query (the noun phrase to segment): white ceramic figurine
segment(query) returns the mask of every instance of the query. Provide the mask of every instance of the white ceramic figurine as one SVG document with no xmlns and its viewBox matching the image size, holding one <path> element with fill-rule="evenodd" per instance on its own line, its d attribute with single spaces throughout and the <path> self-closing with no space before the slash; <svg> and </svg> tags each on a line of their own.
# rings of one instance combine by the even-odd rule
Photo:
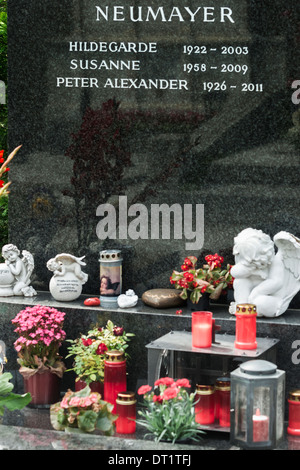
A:
<svg viewBox="0 0 300 470">
<path fill-rule="evenodd" d="M 14 244 L 5 244 L 2 249 L 2 255 L 5 260 L 5 263 L 1 264 L 0 287 L 0 295 L 5 296 L 25 296 L 29 297 L 37 294 L 34 288 L 30 286 L 31 280 L 30 278 L 34 268 L 34 261 L 33 257 L 29 251 L 25 250 L 22 251 L 22 257 L 21 259 L 19 250 Z"/>
<path fill-rule="evenodd" d="M 279 316 L 286 311 L 293 297 L 297 294 L 300 289 L 300 240 L 290 233 L 283 231 L 276 234 L 273 241 L 270 236 L 257 229 L 247 228 L 238 234 L 234 241 L 233 253 L 235 257 L 235 264 L 231 269 L 231 273 L 234 278 L 234 297 L 235 301 L 231 304 L 229 309 L 230 313 L 235 313 L 235 308 L 236 304 L 249 303 L 256 305 L 258 316 L 273 317 Z"/>
<path fill-rule="evenodd" d="M 82 285 L 86 283 L 88 279 L 88 275 L 81 270 L 81 267 L 87 264 L 83 261 L 84 257 L 79 258 L 67 253 L 61 253 L 47 261 L 47 268 L 54 273 L 49 284 L 49 289 L 51 294 L 56 300 L 65 301 L 70 301 L 74 300 L 80 296 L 82 291 Z"/>
</svg>

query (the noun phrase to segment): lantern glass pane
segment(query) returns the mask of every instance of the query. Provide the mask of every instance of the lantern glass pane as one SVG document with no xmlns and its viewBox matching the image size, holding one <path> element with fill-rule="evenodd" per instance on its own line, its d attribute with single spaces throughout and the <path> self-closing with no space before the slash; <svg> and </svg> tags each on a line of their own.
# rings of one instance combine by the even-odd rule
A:
<svg viewBox="0 0 300 470">
<path fill-rule="evenodd" d="M 283 380 L 279 380 L 278 382 L 277 393 L 277 410 L 276 431 L 276 439 L 278 440 L 282 438 L 284 427 L 284 406 L 285 388 L 285 384 Z"/>
<path fill-rule="evenodd" d="M 234 425 L 235 433 L 235 437 L 240 440 L 246 441 L 247 437 L 246 431 L 247 429 L 246 423 L 247 415 L 246 411 L 247 407 L 247 395 L 246 391 L 247 389 L 245 385 L 240 383 L 236 384 L 235 402 L 234 406 L 235 410 L 235 427 Z"/>
<path fill-rule="evenodd" d="M 253 401 L 253 442 L 257 442 L 268 441 L 270 437 L 270 432 L 269 428 L 271 420 L 270 421 L 271 405 L 270 406 L 271 400 L 270 388 L 266 386 L 260 386 L 254 388 Z"/>
</svg>

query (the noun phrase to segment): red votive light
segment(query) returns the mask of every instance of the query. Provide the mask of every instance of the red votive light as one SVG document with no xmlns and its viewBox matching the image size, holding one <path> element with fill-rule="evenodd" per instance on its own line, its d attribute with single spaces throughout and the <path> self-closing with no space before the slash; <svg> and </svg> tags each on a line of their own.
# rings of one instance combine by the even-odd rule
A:
<svg viewBox="0 0 300 470">
<path fill-rule="evenodd" d="M 300 390 L 295 390 L 291 392 L 290 392 L 288 397 L 289 409 L 288 425 L 287 429 L 287 433 L 291 435 L 298 436 L 300 436 Z"/>
<path fill-rule="evenodd" d="M 248 350 L 257 348 L 256 333 L 256 320 L 257 314 L 255 305 L 249 304 L 239 304 L 236 308 L 236 338 L 234 346 L 239 349 L 246 349 Z"/>
<path fill-rule="evenodd" d="M 212 312 L 204 311 L 197 311 L 192 313 L 192 346 L 198 348 L 206 348 L 211 347 L 212 341 Z"/>
<path fill-rule="evenodd" d="M 262 415 L 261 416 L 260 411 L 258 408 L 255 415 L 253 415 L 253 442 L 261 442 L 268 441 L 269 439 L 269 420 L 268 416 Z"/>
<path fill-rule="evenodd" d="M 214 423 L 215 419 L 215 390 L 214 386 L 210 385 L 200 385 L 196 384 L 196 390 L 195 401 L 196 399 L 195 408 L 195 421 L 200 424 L 206 425 Z"/>
<path fill-rule="evenodd" d="M 123 392 L 127 390 L 126 369 L 126 362 L 124 352 L 116 350 L 111 351 L 106 351 L 106 358 L 104 362 L 104 400 L 114 405 L 113 413 L 116 413 L 116 400 L 119 392 Z"/>
<path fill-rule="evenodd" d="M 219 422 L 220 426 L 225 427 L 230 427 L 230 378 L 226 377 L 222 377 L 217 379 L 216 384 L 215 391 L 216 389 L 215 396 L 215 403 L 216 405 L 215 410 L 215 417 Z"/>
<path fill-rule="evenodd" d="M 116 400 L 116 411 L 118 415 L 116 422 L 116 432 L 122 434 L 130 434 L 135 433 L 136 429 L 136 401 L 135 397 L 134 392 L 129 392 L 128 391 L 124 392 L 118 393 L 118 396 Z"/>
</svg>

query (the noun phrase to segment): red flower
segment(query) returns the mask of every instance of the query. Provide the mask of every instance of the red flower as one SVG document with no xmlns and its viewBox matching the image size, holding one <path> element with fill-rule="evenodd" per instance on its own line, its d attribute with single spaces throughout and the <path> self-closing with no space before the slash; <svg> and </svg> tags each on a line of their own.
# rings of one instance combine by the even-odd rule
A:
<svg viewBox="0 0 300 470">
<path fill-rule="evenodd" d="M 171 387 L 164 390 L 162 397 L 165 400 L 173 399 L 174 397 L 175 399 L 178 394 L 179 390 L 177 387 Z"/>
<path fill-rule="evenodd" d="M 161 378 L 157 380 L 156 380 L 154 385 L 157 386 L 162 385 L 171 386 L 174 382 L 173 378 L 168 377 L 164 377 L 162 378 Z"/>
<path fill-rule="evenodd" d="M 184 274 L 185 279 L 189 282 L 192 282 L 194 279 L 194 275 L 192 273 L 186 272 Z"/>
<path fill-rule="evenodd" d="M 122 336 L 124 332 L 124 328 L 122 327 L 116 327 L 118 326 L 114 327 L 113 332 L 115 336 Z"/>
<path fill-rule="evenodd" d="M 187 271 L 189 268 L 190 267 L 185 264 L 184 264 L 182 265 L 181 266 L 181 270 L 183 271 Z"/>
<path fill-rule="evenodd" d="M 182 315 L 182 310 L 181 309 L 176 311 L 176 315 Z"/>
<path fill-rule="evenodd" d="M 188 258 L 185 258 L 184 261 L 184 265 L 189 266 L 187 267 L 192 267 L 193 265 L 192 261 Z"/>
<path fill-rule="evenodd" d="M 87 339 L 82 338 L 82 342 L 84 346 L 88 346 L 92 344 L 93 341 L 91 341 L 93 340 L 89 338 Z"/>
<path fill-rule="evenodd" d="M 0 158 L 3 158 L 4 152 L 4 150 L 1 150 L 0 153 Z"/>
<path fill-rule="evenodd" d="M 185 378 L 181 378 L 183 379 L 178 379 L 175 383 L 175 384 L 177 387 L 181 387 L 190 388 L 191 386 L 189 380 Z"/>
<path fill-rule="evenodd" d="M 151 391 L 152 387 L 148 385 L 144 385 L 140 387 L 137 392 L 140 395 L 144 395 L 150 391 Z"/>
<path fill-rule="evenodd" d="M 207 289 L 207 286 L 203 286 L 201 290 L 201 293 L 205 293 Z"/>
<path fill-rule="evenodd" d="M 107 345 L 106 347 L 105 343 L 100 343 L 98 346 L 97 351 L 96 349 L 96 354 L 98 355 L 102 355 L 104 352 L 108 350 Z"/>
<path fill-rule="evenodd" d="M 163 399 L 161 395 L 154 395 L 152 399 L 153 402 L 157 402 L 160 403 L 164 400 Z"/>
<path fill-rule="evenodd" d="M 0 180 L 0 188 L 4 186 L 4 181 L 2 180 Z"/>
<path fill-rule="evenodd" d="M 183 288 L 187 288 L 188 286 L 188 282 L 184 279 L 179 279 L 178 281 L 178 285 Z"/>
</svg>

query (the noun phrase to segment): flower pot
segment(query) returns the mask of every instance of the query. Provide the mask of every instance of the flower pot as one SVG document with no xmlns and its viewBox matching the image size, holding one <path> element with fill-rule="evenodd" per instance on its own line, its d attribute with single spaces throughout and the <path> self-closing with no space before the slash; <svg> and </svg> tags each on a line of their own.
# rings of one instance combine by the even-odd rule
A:
<svg viewBox="0 0 300 470">
<path fill-rule="evenodd" d="M 205 311 L 209 310 L 210 304 L 209 298 L 209 294 L 205 293 L 204 293 L 197 303 L 192 303 L 190 299 L 187 299 L 187 308 L 191 311 Z"/>
<path fill-rule="evenodd" d="M 32 398 L 30 405 L 49 405 L 58 402 L 60 398 L 60 383 L 61 379 L 56 374 L 49 371 L 44 371 L 41 373 L 38 372 L 28 377 L 24 378 L 24 388 L 26 393 L 31 393 Z"/>
<path fill-rule="evenodd" d="M 91 392 L 95 392 L 100 393 L 102 398 L 103 398 L 104 392 L 104 386 L 103 382 L 97 381 L 89 383 L 89 386 L 91 390 Z M 75 381 L 75 392 L 77 392 L 86 387 L 87 385 L 84 381 L 80 380 L 76 380 L 78 381 Z"/>
</svg>

